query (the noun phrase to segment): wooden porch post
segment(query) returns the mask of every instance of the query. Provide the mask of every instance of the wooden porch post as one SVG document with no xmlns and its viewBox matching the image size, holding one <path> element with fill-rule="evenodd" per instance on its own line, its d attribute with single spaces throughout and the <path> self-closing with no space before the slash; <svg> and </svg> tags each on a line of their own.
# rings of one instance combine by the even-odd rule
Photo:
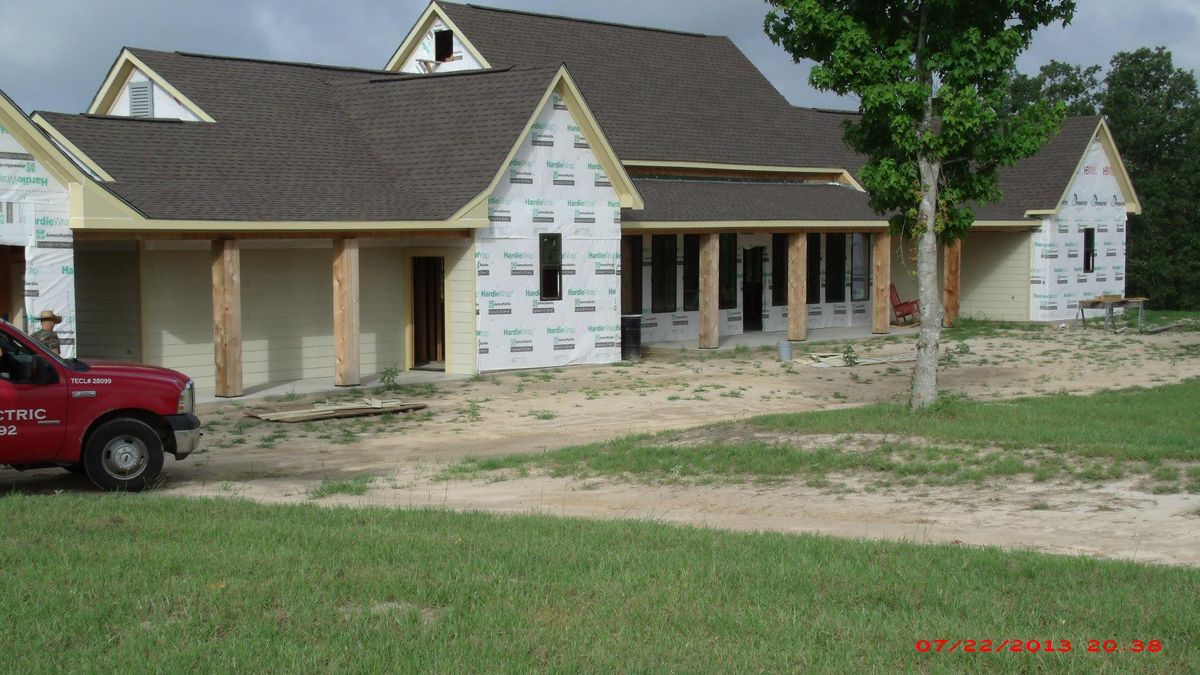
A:
<svg viewBox="0 0 1200 675">
<path fill-rule="evenodd" d="M 700 326 L 699 349 L 716 349 L 719 345 L 719 275 L 720 271 L 719 234 L 715 233 L 700 234 L 700 259 L 699 282 Z"/>
<path fill-rule="evenodd" d="M 360 313 L 359 290 L 359 241 L 353 238 L 336 238 L 333 242 L 333 269 L 335 365 L 334 386 L 357 386 L 361 384 L 360 361 Z"/>
<path fill-rule="evenodd" d="M 238 240 L 222 239 L 212 241 L 213 335 L 216 373 L 215 394 L 219 397 L 238 397 L 243 395 L 242 350 L 242 328 L 240 278 L 240 244 Z"/>
<path fill-rule="evenodd" d="M 891 310 L 890 297 L 891 273 L 891 238 L 889 232 L 872 233 L 873 250 L 872 254 L 873 266 L 872 289 L 872 320 L 873 334 L 887 334 L 890 329 L 890 314 Z"/>
<path fill-rule="evenodd" d="M 788 308 L 789 315 L 788 339 L 794 341 L 806 341 L 807 307 L 806 301 L 807 295 L 807 245 L 808 235 L 804 232 L 793 232 L 788 235 Z"/>
<path fill-rule="evenodd" d="M 960 313 L 961 256 L 963 240 L 959 239 L 944 248 L 944 277 L 943 284 L 944 326 L 952 327 Z"/>
</svg>

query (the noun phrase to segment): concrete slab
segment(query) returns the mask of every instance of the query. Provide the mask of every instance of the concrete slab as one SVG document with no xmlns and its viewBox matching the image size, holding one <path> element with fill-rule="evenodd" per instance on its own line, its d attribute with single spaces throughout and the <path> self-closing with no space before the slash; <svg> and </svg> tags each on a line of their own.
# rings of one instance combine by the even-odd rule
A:
<svg viewBox="0 0 1200 675">
<path fill-rule="evenodd" d="M 245 396 L 235 399 L 224 399 L 215 397 L 213 388 L 197 388 L 197 404 L 236 400 L 257 400 L 266 398 L 293 395 L 307 396 L 331 393 L 343 393 L 354 387 L 335 387 L 332 375 L 328 377 L 285 382 L 269 383 L 245 388 Z M 405 385 L 433 382 L 449 382 L 466 380 L 469 376 L 451 375 L 438 371 L 415 370 L 402 373 L 397 377 L 396 384 Z M 380 386 L 379 377 L 375 374 L 363 377 L 362 389 L 370 389 Z"/>
<path fill-rule="evenodd" d="M 721 337 L 718 350 L 731 350 L 740 347 L 755 349 L 763 347 L 773 347 L 788 338 L 785 330 L 776 332 L 756 332 Z M 872 334 L 870 325 L 860 327 L 845 327 L 814 329 L 808 330 L 808 339 L 800 344 L 841 341 L 857 341 L 886 336 Z M 643 346 L 648 349 L 669 350 L 691 350 L 698 349 L 698 341 L 694 338 L 686 340 L 648 343 Z M 911 336 L 919 333 L 919 326 L 893 327 L 888 335 L 899 336 Z"/>
</svg>

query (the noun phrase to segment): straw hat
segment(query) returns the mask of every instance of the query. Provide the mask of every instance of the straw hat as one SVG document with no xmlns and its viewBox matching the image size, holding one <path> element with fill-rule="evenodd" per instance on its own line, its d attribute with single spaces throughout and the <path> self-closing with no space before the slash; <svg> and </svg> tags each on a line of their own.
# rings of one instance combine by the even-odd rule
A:
<svg viewBox="0 0 1200 675">
<path fill-rule="evenodd" d="M 39 321 L 51 320 L 54 324 L 58 324 L 64 321 L 62 317 L 56 314 L 51 310 L 43 310 L 37 317 L 38 322 Z"/>
</svg>

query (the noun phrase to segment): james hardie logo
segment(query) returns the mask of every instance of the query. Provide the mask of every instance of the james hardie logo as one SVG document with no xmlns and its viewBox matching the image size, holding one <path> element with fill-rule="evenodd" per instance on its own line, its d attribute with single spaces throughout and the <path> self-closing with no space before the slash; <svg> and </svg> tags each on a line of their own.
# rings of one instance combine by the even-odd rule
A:
<svg viewBox="0 0 1200 675">
<path fill-rule="evenodd" d="M 592 172 L 594 187 L 612 187 L 612 184 L 600 164 L 596 163 L 588 163 L 588 170 Z"/>
<path fill-rule="evenodd" d="M 596 214 L 595 210 L 596 202 L 591 200 L 568 200 L 568 206 L 573 209 L 574 223 L 579 224 L 594 224 L 596 221 Z"/>
<path fill-rule="evenodd" d="M 555 126 L 549 123 L 540 122 L 534 124 L 531 133 L 531 145 L 537 147 L 555 147 L 554 136 L 556 130 Z"/>
<path fill-rule="evenodd" d="M 554 110 L 567 110 L 566 104 L 564 100 L 560 95 L 556 93 L 552 93 L 551 102 L 552 100 L 552 106 Z"/>
<path fill-rule="evenodd" d="M 503 330 L 503 335 L 509 339 L 509 353 L 529 353 L 534 351 L 533 338 L 533 330 L 528 328 L 509 328 Z"/>
<path fill-rule="evenodd" d="M 476 250 L 476 257 L 477 276 L 482 277 L 490 276 L 491 272 L 491 253 L 487 251 Z"/>
<path fill-rule="evenodd" d="M 516 159 L 511 162 L 508 170 L 509 180 L 510 184 L 533 184 L 533 161 Z"/>
<path fill-rule="evenodd" d="M 520 252 L 506 251 L 503 255 L 504 259 L 510 262 L 510 276 L 535 276 L 534 268 L 533 254 L 525 252 Z"/>
<path fill-rule="evenodd" d="M 575 186 L 575 164 L 570 162 L 562 161 L 546 161 L 546 168 L 551 170 L 552 180 L 553 185 L 560 186 Z"/>
<path fill-rule="evenodd" d="M 569 124 L 567 129 L 573 134 L 573 147 L 579 149 L 590 149 L 590 146 L 586 138 L 583 134 L 581 129 L 577 125 Z"/>
<path fill-rule="evenodd" d="M 531 214 L 533 223 L 552 224 L 555 222 L 555 216 L 554 207 L 557 205 L 555 200 L 543 198 L 526 198 L 524 201 L 525 206 L 532 208 Z"/>
<path fill-rule="evenodd" d="M 576 346 L 575 333 L 576 335 L 576 328 L 572 326 L 554 326 L 545 328 L 546 335 L 550 337 L 552 341 L 554 351 L 567 351 L 574 350 Z"/>
<path fill-rule="evenodd" d="M 512 221 L 512 215 L 511 208 L 512 200 L 498 197 L 493 197 L 488 199 L 489 221 L 494 223 L 501 222 L 507 223 Z"/>
<path fill-rule="evenodd" d="M 513 291 L 485 290 L 479 292 L 480 298 L 486 299 L 487 314 L 491 316 L 512 315 L 512 304 L 511 300 Z"/>
</svg>

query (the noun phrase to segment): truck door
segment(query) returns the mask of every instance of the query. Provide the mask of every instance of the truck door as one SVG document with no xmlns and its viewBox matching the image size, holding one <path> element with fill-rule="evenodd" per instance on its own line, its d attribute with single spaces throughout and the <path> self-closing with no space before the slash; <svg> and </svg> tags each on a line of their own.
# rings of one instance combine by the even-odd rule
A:
<svg viewBox="0 0 1200 675">
<path fill-rule="evenodd" d="M 52 461 L 59 453 L 68 421 L 68 387 L 60 372 L 53 382 L 35 385 L 29 378 L 35 353 L 6 332 L 0 332 L 0 396 L 0 464 L 10 464 Z"/>
</svg>

